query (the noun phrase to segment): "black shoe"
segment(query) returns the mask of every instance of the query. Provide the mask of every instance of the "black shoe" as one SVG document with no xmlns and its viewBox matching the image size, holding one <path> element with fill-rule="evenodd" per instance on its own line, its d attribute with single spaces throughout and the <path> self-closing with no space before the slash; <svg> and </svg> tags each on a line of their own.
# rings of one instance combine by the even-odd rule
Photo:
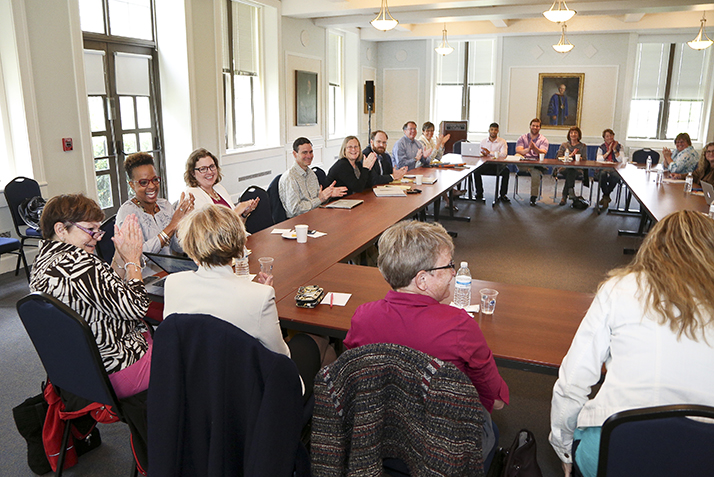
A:
<svg viewBox="0 0 714 477">
<path fill-rule="evenodd" d="M 483 201 L 484 199 L 484 197 L 482 193 L 480 194 L 477 193 L 475 197 L 475 200 L 478 201 Z"/>
<path fill-rule="evenodd" d="M 531 196 L 530 199 L 530 206 L 536 207 L 534 206 L 538 205 L 536 203 L 537 197 L 535 196 Z"/>
<path fill-rule="evenodd" d="M 506 204 L 510 204 L 511 201 L 510 200 L 506 195 L 503 195 L 499 197 L 499 201 Z"/>
</svg>

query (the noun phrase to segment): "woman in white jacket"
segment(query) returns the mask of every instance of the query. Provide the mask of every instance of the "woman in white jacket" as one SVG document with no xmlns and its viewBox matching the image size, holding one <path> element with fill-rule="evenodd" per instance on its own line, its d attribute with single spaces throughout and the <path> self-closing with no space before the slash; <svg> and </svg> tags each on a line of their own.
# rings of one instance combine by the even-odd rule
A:
<svg viewBox="0 0 714 477">
<path fill-rule="evenodd" d="M 583 320 L 562 363 L 553 392 L 550 442 L 562 461 L 565 475 L 569 476 L 573 470 L 573 458 L 582 476 L 595 476 L 597 469 L 601 426 L 608 417 L 617 412 L 629 409 L 670 404 L 697 404 L 714 406 L 714 327 L 712 323 L 714 316 L 714 220 L 698 212 L 684 210 L 671 214 L 654 226 L 643 243 L 634 261 L 628 266 L 611 272 L 609 277 L 600 287 L 594 301 Z M 604 381 L 595 398 L 588 399 L 591 389 L 600 379 L 603 365 L 608 369 Z"/>
</svg>

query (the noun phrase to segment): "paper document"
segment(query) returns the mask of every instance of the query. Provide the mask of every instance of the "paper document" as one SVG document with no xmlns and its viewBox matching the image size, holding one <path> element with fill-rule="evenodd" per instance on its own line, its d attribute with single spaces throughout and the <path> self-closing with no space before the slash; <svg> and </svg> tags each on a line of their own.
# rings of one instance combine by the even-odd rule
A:
<svg viewBox="0 0 714 477">
<path fill-rule="evenodd" d="M 345 306 L 351 297 L 351 293 L 328 292 L 325 296 L 321 302 L 321 304 L 326 305 L 330 305 L 332 300 L 332 306 Z"/>
</svg>

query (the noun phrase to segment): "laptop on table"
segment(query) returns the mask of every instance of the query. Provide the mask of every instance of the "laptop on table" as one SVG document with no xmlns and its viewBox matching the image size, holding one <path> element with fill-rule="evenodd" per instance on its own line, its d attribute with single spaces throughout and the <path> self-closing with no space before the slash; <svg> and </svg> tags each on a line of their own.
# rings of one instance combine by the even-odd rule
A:
<svg viewBox="0 0 714 477">
<path fill-rule="evenodd" d="M 198 265 L 194 261 L 189 258 L 171 255 L 167 255 L 151 253 L 144 253 L 144 256 L 162 270 L 169 274 L 185 271 L 194 271 L 198 269 Z M 162 277 L 145 285 L 148 294 L 160 296 L 164 296 L 164 285 L 166 277 Z"/>
</svg>

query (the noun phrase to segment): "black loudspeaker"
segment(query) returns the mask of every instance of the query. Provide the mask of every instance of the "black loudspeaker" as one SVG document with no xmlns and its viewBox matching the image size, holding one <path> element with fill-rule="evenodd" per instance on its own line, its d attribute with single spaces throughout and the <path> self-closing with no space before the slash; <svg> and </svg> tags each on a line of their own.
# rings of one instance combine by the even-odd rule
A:
<svg viewBox="0 0 714 477">
<path fill-rule="evenodd" d="M 368 80 L 365 84 L 365 103 L 374 105 L 375 96 L 374 85 L 374 81 Z"/>
</svg>

